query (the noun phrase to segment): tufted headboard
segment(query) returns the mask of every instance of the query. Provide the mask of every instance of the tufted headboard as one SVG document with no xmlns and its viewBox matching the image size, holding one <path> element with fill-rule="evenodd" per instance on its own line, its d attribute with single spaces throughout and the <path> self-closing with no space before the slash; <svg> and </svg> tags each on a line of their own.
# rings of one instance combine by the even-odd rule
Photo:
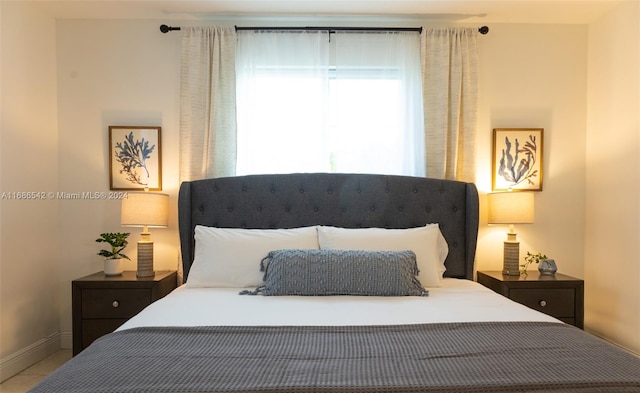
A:
<svg viewBox="0 0 640 393">
<path fill-rule="evenodd" d="M 447 268 L 446 277 L 473 279 L 474 262 L 478 230 L 479 211 L 478 192 L 473 183 L 403 176 L 356 174 L 307 173 L 297 174 L 255 175 L 208 179 L 181 183 L 179 194 L 179 227 L 184 279 L 186 281 L 194 256 L 194 227 L 198 225 L 232 228 L 250 228 L 257 229 L 290 228 L 317 225 L 335 226 L 349 228 L 371 227 L 388 228 L 409 228 L 423 226 L 429 223 L 439 223 L 442 232 L 449 245 L 449 254 L 445 263 Z"/>
</svg>

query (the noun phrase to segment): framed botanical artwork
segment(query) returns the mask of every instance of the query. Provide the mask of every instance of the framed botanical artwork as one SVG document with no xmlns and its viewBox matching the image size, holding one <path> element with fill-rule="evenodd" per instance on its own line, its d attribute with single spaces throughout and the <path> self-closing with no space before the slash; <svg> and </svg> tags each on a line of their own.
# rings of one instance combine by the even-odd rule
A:
<svg viewBox="0 0 640 393">
<path fill-rule="evenodd" d="M 148 189 L 154 191 L 162 191 L 161 154 L 161 127 L 127 126 L 109 126 L 109 144 L 110 190 L 141 190 Z"/>
<path fill-rule="evenodd" d="M 495 128 L 493 133 L 492 178 L 492 189 L 496 191 L 507 190 L 542 191 L 543 145 L 543 128 Z"/>
</svg>

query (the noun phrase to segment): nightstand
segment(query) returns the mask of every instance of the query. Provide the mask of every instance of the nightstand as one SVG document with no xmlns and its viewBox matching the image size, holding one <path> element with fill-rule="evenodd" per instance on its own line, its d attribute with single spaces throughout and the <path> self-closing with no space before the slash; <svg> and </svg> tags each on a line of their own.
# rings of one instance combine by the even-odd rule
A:
<svg viewBox="0 0 640 393">
<path fill-rule="evenodd" d="M 135 271 L 125 271 L 121 276 L 106 276 L 101 272 L 77 279 L 72 281 L 72 305 L 73 355 L 76 355 L 98 338 L 116 329 L 151 303 L 163 297 L 177 287 L 177 273 L 173 271 L 156 271 L 154 276 L 148 277 L 137 277 Z"/>
<path fill-rule="evenodd" d="M 477 271 L 477 281 L 488 288 L 517 302 L 556 318 L 579 328 L 583 328 L 584 322 L 584 281 L 573 277 L 557 273 L 553 275 L 542 275 L 535 271 L 530 271 L 528 275 L 512 276 L 503 275 L 501 271 Z"/>
</svg>

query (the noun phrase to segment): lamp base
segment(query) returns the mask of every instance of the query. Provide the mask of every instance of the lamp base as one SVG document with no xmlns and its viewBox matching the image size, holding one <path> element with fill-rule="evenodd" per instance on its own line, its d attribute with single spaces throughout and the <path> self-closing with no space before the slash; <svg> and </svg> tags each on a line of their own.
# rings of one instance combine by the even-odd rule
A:
<svg viewBox="0 0 640 393">
<path fill-rule="evenodd" d="M 519 263 L 519 242 L 515 241 L 505 241 L 504 244 L 503 269 L 502 274 L 510 276 L 520 276 Z"/>
<path fill-rule="evenodd" d="M 137 270 L 136 277 L 150 277 L 155 275 L 153 268 L 153 242 L 141 240 L 137 244 L 138 257 L 137 264 Z"/>
</svg>

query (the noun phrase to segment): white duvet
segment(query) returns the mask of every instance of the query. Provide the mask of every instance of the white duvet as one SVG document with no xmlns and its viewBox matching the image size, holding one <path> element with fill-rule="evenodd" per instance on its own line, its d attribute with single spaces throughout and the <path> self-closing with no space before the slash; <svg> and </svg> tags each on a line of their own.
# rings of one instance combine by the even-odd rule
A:
<svg viewBox="0 0 640 393">
<path fill-rule="evenodd" d="M 440 288 L 429 288 L 429 297 L 378 297 L 356 296 L 264 296 L 238 295 L 242 288 L 190 288 L 181 286 L 165 297 L 155 302 L 121 326 L 118 330 L 151 326 L 252 326 L 267 325 L 314 326 L 419 324 L 426 323 L 450 322 L 525 321 L 560 321 L 514 302 L 473 281 L 461 279 L 444 279 Z"/>
</svg>

